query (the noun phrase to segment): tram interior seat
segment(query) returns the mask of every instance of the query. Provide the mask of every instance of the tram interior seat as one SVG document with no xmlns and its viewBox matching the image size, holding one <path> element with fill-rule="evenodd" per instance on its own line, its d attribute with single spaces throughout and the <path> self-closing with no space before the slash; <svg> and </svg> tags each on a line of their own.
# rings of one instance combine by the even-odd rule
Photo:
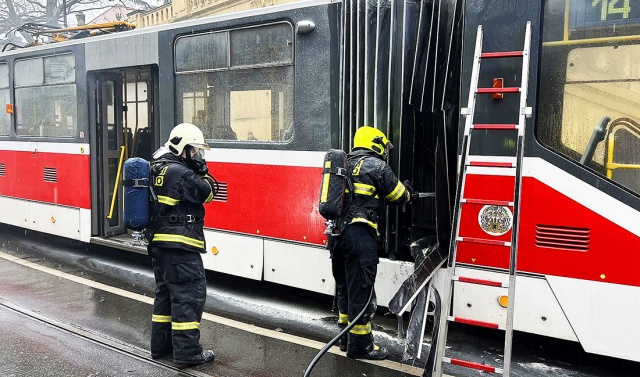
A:
<svg viewBox="0 0 640 377">
<path fill-rule="evenodd" d="M 134 138 L 135 142 L 134 149 L 134 153 L 136 157 L 140 157 L 147 160 L 151 160 L 153 152 L 153 136 L 150 128 L 147 127 L 137 130 L 136 134 Z"/>
</svg>

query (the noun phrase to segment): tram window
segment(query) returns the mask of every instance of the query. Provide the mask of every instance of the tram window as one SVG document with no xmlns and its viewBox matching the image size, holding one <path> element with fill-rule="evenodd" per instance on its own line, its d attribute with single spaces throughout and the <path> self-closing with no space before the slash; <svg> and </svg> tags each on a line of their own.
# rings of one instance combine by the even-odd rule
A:
<svg viewBox="0 0 640 377">
<path fill-rule="evenodd" d="M 248 91 L 230 91 L 230 126 L 232 130 L 244 140 L 272 140 L 271 127 L 272 90 L 250 90 Z"/>
<path fill-rule="evenodd" d="M 11 120 L 10 115 L 3 111 L 0 116 L 0 135 L 9 135 L 11 127 Z M 0 100 L 4 104 L 9 104 L 10 100 L 9 89 L 0 89 Z"/>
<path fill-rule="evenodd" d="M 77 125 L 77 107 L 75 77 L 75 66 L 73 54 L 67 54 L 56 56 L 15 61 L 15 75 L 16 133 L 20 136 L 63 137 L 72 137 L 76 135 Z"/>
<path fill-rule="evenodd" d="M 132 101 L 136 102 L 143 101 L 141 102 L 147 101 L 147 83 L 144 81 L 137 81 L 135 82 L 128 82 L 126 86 L 127 101 Z"/>
<path fill-rule="evenodd" d="M 286 23 L 280 23 L 278 24 L 268 25 L 257 28 L 253 28 L 234 30 L 230 32 L 231 61 L 230 62 L 232 67 L 254 65 L 292 63 L 293 59 L 292 28 L 290 24 Z"/>
<path fill-rule="evenodd" d="M 640 46 L 636 45 L 622 46 L 593 47 L 574 49 L 568 53 L 562 97 L 562 112 L 561 125 L 552 137 L 558 138 L 562 148 L 571 156 L 579 160 L 583 153 L 593 130 L 603 116 L 607 115 L 613 119 L 622 118 L 630 118 L 640 122 L 640 68 L 636 62 L 640 60 Z M 600 165 L 604 165 L 604 143 L 600 143 L 594 155 L 593 161 Z"/>
<path fill-rule="evenodd" d="M 15 63 L 15 86 L 18 87 L 38 85 L 42 85 L 44 82 L 44 73 L 42 59 L 38 58 L 36 59 L 32 59 L 22 60 Z"/>
<path fill-rule="evenodd" d="M 6 63 L 0 63 L 0 89 L 8 89 L 9 87 L 9 73 L 8 64 Z"/>
<path fill-rule="evenodd" d="M 152 130 L 150 127 L 150 112 L 149 105 L 150 97 L 149 93 L 150 71 L 144 69 L 140 70 L 135 69 L 126 71 L 126 83 L 125 98 L 127 109 L 125 113 L 126 127 L 126 140 L 128 157 L 140 157 L 149 160 L 152 158 L 153 151 L 153 140 Z"/>
<path fill-rule="evenodd" d="M 177 105 L 177 114 L 180 121 L 193 123 L 202 129 L 207 140 L 226 140 L 286 142 L 292 137 L 291 126 L 293 119 L 293 66 L 258 68 L 244 70 L 224 71 L 177 76 L 177 91 L 182 99 Z"/>
<path fill-rule="evenodd" d="M 73 55 L 67 54 L 62 56 L 46 57 L 44 59 L 44 84 L 54 84 L 71 83 L 75 82 L 75 60 Z"/>
<path fill-rule="evenodd" d="M 180 38 L 176 42 L 175 50 L 176 62 L 176 68 L 178 72 L 194 71 L 227 68 L 228 65 L 227 32 L 218 32 Z"/>
<path fill-rule="evenodd" d="M 8 64 L 4 63 L 0 63 L 0 102 L 3 106 L 10 103 L 9 86 L 9 75 Z M 10 115 L 3 111 L 0 115 L 0 135 L 9 135 L 10 131 Z"/>
<path fill-rule="evenodd" d="M 57 85 L 50 86 L 23 88 L 16 89 L 16 106 L 17 134 L 21 136 L 73 137 L 76 133 L 77 126 L 75 121 L 76 117 L 76 90 L 75 85 Z"/>
<path fill-rule="evenodd" d="M 210 141 L 286 142 L 292 138 L 293 110 L 293 84 L 294 78 L 292 28 L 287 22 L 179 38 L 176 42 L 176 59 L 177 121 L 194 123 L 202 129 L 206 139 Z M 220 51 L 229 52 L 221 66 Z M 228 40 L 232 48 L 221 47 Z M 211 55 L 207 46 L 213 46 Z"/>
<path fill-rule="evenodd" d="M 586 163 L 603 175 L 640 194 L 640 107 L 640 48 L 640 19 L 624 19 L 613 14 L 603 18 L 602 8 L 590 2 L 580 3 L 580 14 L 570 13 L 569 24 L 565 24 L 564 12 L 551 11 L 568 3 L 563 0 L 547 0 L 545 10 L 543 44 L 541 59 L 540 102 L 536 132 L 538 138 L 543 144 L 576 161 L 580 161 L 595 127 L 605 115 L 612 119 L 606 130 L 605 141 L 599 143 L 591 160 Z M 623 37 L 617 42 L 616 37 Z"/>
</svg>

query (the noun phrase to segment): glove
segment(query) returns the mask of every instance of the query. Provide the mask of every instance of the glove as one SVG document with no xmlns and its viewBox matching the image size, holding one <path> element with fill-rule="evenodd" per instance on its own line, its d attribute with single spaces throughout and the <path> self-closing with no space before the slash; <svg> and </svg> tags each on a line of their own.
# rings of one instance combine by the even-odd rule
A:
<svg viewBox="0 0 640 377">
<path fill-rule="evenodd" d="M 410 200 L 413 200 L 418 198 L 418 193 L 415 192 L 415 191 L 410 184 L 411 183 L 407 180 L 406 179 L 403 183 L 410 195 Z"/>
<path fill-rule="evenodd" d="M 200 176 L 209 174 L 208 173 L 208 168 L 204 159 L 200 158 L 193 158 L 189 161 L 189 165 L 194 172 Z"/>
</svg>

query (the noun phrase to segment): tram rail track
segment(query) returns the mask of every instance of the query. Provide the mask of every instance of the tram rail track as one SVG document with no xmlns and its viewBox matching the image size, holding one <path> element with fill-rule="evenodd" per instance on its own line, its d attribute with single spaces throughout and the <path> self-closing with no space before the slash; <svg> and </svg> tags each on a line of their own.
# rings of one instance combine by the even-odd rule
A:
<svg viewBox="0 0 640 377">
<path fill-rule="evenodd" d="M 179 367 L 166 360 L 162 359 L 155 360 L 151 358 L 148 351 L 136 346 L 131 345 L 77 325 L 64 322 L 26 308 L 12 301 L 0 296 L 0 307 L 5 308 L 21 315 L 29 319 L 52 327 L 67 334 L 69 334 L 127 356 L 162 369 L 177 372 L 177 376 L 202 377 L 219 377 L 218 375 L 205 373 L 190 369 Z"/>
</svg>

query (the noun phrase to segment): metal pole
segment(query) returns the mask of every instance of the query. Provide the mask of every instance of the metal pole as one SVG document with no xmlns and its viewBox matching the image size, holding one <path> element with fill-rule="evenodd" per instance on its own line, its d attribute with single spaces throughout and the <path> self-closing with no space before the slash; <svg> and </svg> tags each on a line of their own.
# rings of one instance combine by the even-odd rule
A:
<svg viewBox="0 0 640 377">
<path fill-rule="evenodd" d="M 63 8 L 63 17 L 64 27 L 67 27 L 67 9 L 66 0 L 62 0 Z"/>
</svg>

